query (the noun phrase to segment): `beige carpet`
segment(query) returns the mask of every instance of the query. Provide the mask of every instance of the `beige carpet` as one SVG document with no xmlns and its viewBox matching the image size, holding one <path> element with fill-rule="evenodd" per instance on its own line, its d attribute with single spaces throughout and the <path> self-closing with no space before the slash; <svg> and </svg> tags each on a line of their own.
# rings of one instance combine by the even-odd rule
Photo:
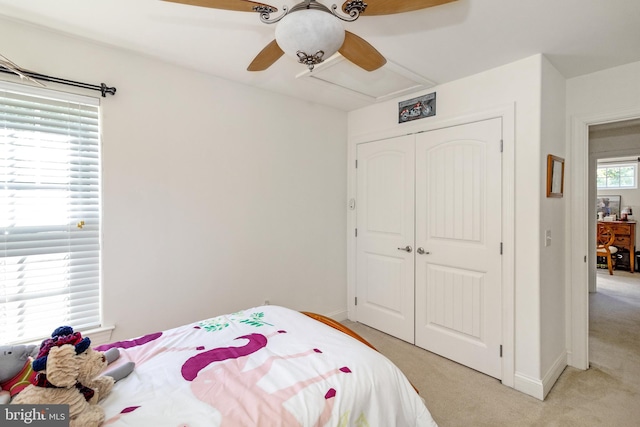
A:
<svg viewBox="0 0 640 427">
<path fill-rule="evenodd" d="M 346 325 L 361 335 L 401 368 L 410 380 L 419 390 L 434 418 L 440 426 L 614 426 L 619 427 L 640 426 L 640 275 L 616 271 L 613 277 L 607 272 L 598 271 L 598 293 L 590 295 L 590 352 L 591 368 L 586 371 L 569 368 L 565 370 L 544 402 L 504 386 L 497 380 L 418 348 L 361 324 L 347 321 Z"/>
</svg>

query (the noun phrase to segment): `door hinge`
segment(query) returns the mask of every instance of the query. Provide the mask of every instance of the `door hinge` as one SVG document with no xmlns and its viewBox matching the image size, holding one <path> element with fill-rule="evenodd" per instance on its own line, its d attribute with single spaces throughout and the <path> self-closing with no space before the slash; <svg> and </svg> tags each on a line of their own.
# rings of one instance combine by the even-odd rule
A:
<svg viewBox="0 0 640 427">
<path fill-rule="evenodd" d="M 500 151 L 502 154 L 503 150 L 503 146 L 504 144 L 502 138 L 500 141 Z"/>
<path fill-rule="evenodd" d="M 585 264 L 587 261 L 587 257 L 585 254 L 584 259 Z"/>
<path fill-rule="evenodd" d="M 503 356 L 503 347 L 504 346 L 500 345 L 500 358 L 504 357 Z"/>
<path fill-rule="evenodd" d="M 355 229 L 355 237 L 357 237 L 358 233 L 358 231 L 356 227 Z"/>
<path fill-rule="evenodd" d="M 500 255 L 504 254 L 503 253 L 503 242 L 501 242 L 500 245 Z"/>
<path fill-rule="evenodd" d="M 358 299 L 359 298 L 355 297 L 355 304 L 357 307 L 358 303 Z"/>
<path fill-rule="evenodd" d="M 355 163 L 355 167 L 357 170 L 358 166 L 358 161 L 356 158 Z"/>
</svg>

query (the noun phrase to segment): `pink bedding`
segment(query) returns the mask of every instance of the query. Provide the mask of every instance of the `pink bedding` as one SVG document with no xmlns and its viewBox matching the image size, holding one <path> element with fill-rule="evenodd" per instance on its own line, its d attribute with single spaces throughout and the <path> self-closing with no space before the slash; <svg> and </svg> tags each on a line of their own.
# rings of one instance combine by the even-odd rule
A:
<svg viewBox="0 0 640 427">
<path fill-rule="evenodd" d="M 109 396 L 101 403 L 106 413 L 105 426 L 164 426 L 181 427 L 214 426 L 436 426 L 426 406 L 401 371 L 381 354 L 352 338 L 296 311 L 276 306 L 263 306 L 228 315 L 221 316 L 130 340 L 97 347 L 100 351 L 112 347 L 120 347 L 122 357 L 115 363 L 136 362 L 135 370 L 130 376 L 118 382 Z"/>
</svg>

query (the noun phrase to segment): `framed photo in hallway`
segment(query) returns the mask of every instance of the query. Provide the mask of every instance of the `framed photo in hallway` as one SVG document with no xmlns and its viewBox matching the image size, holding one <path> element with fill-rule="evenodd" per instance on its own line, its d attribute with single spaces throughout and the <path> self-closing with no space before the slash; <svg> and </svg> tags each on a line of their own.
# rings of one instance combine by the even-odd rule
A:
<svg viewBox="0 0 640 427">
<path fill-rule="evenodd" d="M 553 155 L 549 154 L 547 158 L 547 197 L 555 197 L 559 198 L 563 197 L 564 175 L 564 159 Z"/>
</svg>

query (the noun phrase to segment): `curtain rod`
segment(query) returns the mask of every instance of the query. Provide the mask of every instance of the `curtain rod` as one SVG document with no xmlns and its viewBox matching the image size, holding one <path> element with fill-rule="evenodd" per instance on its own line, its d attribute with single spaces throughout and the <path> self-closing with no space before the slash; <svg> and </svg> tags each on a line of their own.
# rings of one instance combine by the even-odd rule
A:
<svg viewBox="0 0 640 427">
<path fill-rule="evenodd" d="M 631 163 L 635 161 L 639 162 L 640 164 L 640 157 L 634 158 L 635 157 L 631 157 L 627 158 L 624 157 L 620 158 L 614 158 L 613 160 L 607 159 L 598 159 L 597 162 L 599 164 L 606 164 L 625 163 Z"/>
<path fill-rule="evenodd" d="M 116 91 L 116 87 L 109 87 L 104 83 L 97 85 L 74 81 L 50 76 L 19 69 L 16 70 L 26 76 L 34 79 L 47 81 L 71 86 L 100 91 L 103 97 L 106 97 L 106 94 L 114 95 Z M 0 65 L 0 72 L 3 72 L 11 74 L 17 74 L 1 65 Z"/>
</svg>

